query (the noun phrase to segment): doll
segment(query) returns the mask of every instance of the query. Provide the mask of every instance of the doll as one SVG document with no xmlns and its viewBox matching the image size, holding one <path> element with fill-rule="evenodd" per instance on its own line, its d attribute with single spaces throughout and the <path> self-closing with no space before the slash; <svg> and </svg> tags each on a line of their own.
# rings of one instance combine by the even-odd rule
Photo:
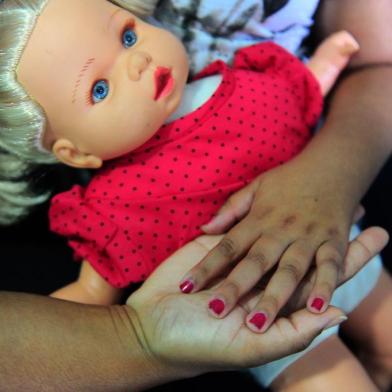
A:
<svg viewBox="0 0 392 392">
<path fill-rule="evenodd" d="M 145 30 L 148 37 L 159 37 L 159 44 L 140 49 L 141 41 L 133 19 L 123 10 L 110 18 L 108 30 L 120 29 L 118 42 L 113 44 L 108 33 L 97 43 L 93 24 L 86 39 L 90 47 L 73 62 L 66 61 L 73 77 L 70 81 L 66 99 L 52 91 L 44 97 L 54 85 L 45 82 L 47 74 L 36 76 L 44 58 L 48 69 L 54 70 L 52 77 L 56 80 L 58 67 L 50 56 L 29 59 L 28 68 L 21 62 L 18 67 L 18 81 L 28 89 L 41 90 L 32 94 L 34 101 L 26 93 L 20 108 L 32 118 L 23 118 L 33 129 L 18 129 L 24 138 L 2 138 L 7 160 L 14 157 L 24 164 L 60 161 L 74 167 L 98 169 L 106 162 L 85 190 L 79 187 L 54 198 L 50 214 L 52 229 L 68 236 L 70 244 L 79 258 L 86 259 L 113 287 L 123 287 L 142 280 L 170 253 L 201 233 L 199 226 L 210 218 L 229 195 L 258 174 L 293 157 L 307 141 L 321 111 L 322 101 L 319 85 L 326 93 L 356 47 L 350 36 L 343 33 L 327 42 L 309 63 L 310 68 L 319 81 L 294 57 L 276 45 L 270 44 L 252 46 L 237 53 L 233 69 L 218 61 L 205 69 L 187 87 L 188 63 L 183 46 L 169 33 L 137 19 L 137 24 Z M 120 102 L 111 107 L 106 103 L 114 101 L 108 76 L 110 72 L 118 73 L 127 70 L 131 89 L 122 88 L 127 80 L 117 80 L 117 95 L 132 102 L 132 112 Z M 73 39 L 58 57 L 77 57 L 72 51 L 78 38 Z M 32 7 L 37 17 L 47 2 L 39 1 Z M 166 48 L 156 61 L 151 55 L 162 47 Z M 108 2 L 101 2 L 107 9 L 121 9 Z M 98 59 L 95 52 L 105 47 L 105 55 Z M 5 124 L 3 135 L 14 130 Z M 34 17 L 26 33 L 31 32 L 35 22 Z M 26 49 L 22 55 L 22 60 L 30 54 Z M 160 233 L 165 224 L 168 235 Z M 59 45 L 55 42 L 49 39 L 47 45 Z M 56 88 L 64 91 L 64 86 L 60 84 Z M 165 169 L 160 168 L 160 162 L 164 162 Z M 111 59 L 117 55 L 116 65 Z M 184 100 L 179 105 L 185 88 Z M 256 83 L 262 86 L 256 92 Z"/>
<path fill-rule="evenodd" d="M 0 87 L 1 95 L 0 118 L 1 137 L 0 144 L 0 224 L 10 224 L 19 220 L 28 213 L 30 209 L 46 200 L 51 193 L 37 190 L 32 191 L 29 176 L 37 165 L 58 163 L 54 156 L 36 147 L 36 135 L 42 127 L 43 115 L 39 106 L 32 102 L 23 89 L 15 81 L 12 70 L 18 62 L 23 46 L 29 35 L 35 23 L 37 17 L 47 1 L 34 1 L 21 0 L 16 6 L 15 2 L 0 2 L 1 10 L 1 29 L 0 46 L 2 50 L 0 62 Z M 151 14 L 156 4 L 156 0 L 143 1 L 139 0 L 120 0 L 115 3 L 128 8 L 141 16 Z"/>
<path fill-rule="evenodd" d="M 187 94 L 192 96 L 191 108 L 182 105 L 176 113 L 177 119 L 161 126 L 179 105 L 188 74 L 186 56 L 182 45 L 168 33 L 138 20 L 138 25 L 143 31 L 133 30 L 134 21 L 121 13 L 113 17 L 110 28 L 124 29 L 117 46 L 105 41 L 99 43 L 106 55 L 98 60 L 94 52 L 71 64 L 74 79 L 66 100 L 52 94 L 44 105 L 48 118 L 46 131 L 35 141 L 42 144 L 41 149 L 51 149 L 60 161 L 75 167 L 100 168 L 103 161 L 108 161 L 94 177 L 85 191 L 80 186 L 54 198 L 50 214 L 52 230 L 67 236 L 78 257 L 88 261 L 113 287 L 123 287 L 142 280 L 171 252 L 201 233 L 199 226 L 210 218 L 227 197 L 257 174 L 289 159 L 297 153 L 310 137 L 310 131 L 319 115 L 322 103 L 317 82 L 300 62 L 273 43 L 250 47 L 238 53 L 234 65 L 236 73 L 221 62 L 214 63 L 197 76 L 198 82 L 187 87 Z M 34 89 L 43 83 L 47 75 L 38 78 L 36 70 L 42 61 L 42 56 L 29 62 L 29 72 L 34 69 L 34 77 L 20 77 L 22 84 L 28 84 Z M 141 46 L 140 34 L 159 39 L 159 47 L 149 43 L 144 50 Z M 88 72 L 104 73 L 86 89 Z M 124 67 L 116 86 L 110 84 L 107 66 L 115 76 Z M 89 49 L 96 45 L 94 30 L 87 38 Z M 159 53 L 160 46 L 165 48 L 162 55 L 155 60 L 151 53 Z M 132 102 L 132 111 L 116 99 Z M 126 48 L 114 65 L 112 56 Z M 263 70 L 265 75 L 258 80 L 254 71 Z M 126 89 L 126 80 L 122 80 L 123 75 L 128 76 L 130 84 Z M 35 98 L 41 103 L 46 99 L 36 94 Z M 48 58 L 48 68 L 56 69 Z M 74 44 L 71 40 L 69 47 L 70 53 Z M 23 61 L 19 69 L 24 74 Z M 58 85 L 57 90 L 64 90 L 64 86 Z M 255 86 L 261 85 L 261 94 Z M 116 87 L 117 96 L 111 95 Z M 201 101 L 196 97 L 205 94 Z M 27 50 L 22 56 L 30 56 Z M 107 132 L 116 128 L 119 132 Z M 185 105 L 191 100 L 184 98 Z M 164 226 L 167 234 L 161 233 Z"/>
<path fill-rule="evenodd" d="M 77 257 L 84 260 L 79 281 L 55 293 L 56 297 L 91 303 L 109 303 L 117 300 L 120 288 L 142 280 L 169 254 L 200 233 L 199 225 L 208 220 L 228 196 L 261 172 L 293 157 L 308 140 L 322 108 L 321 91 L 327 92 L 357 46 L 346 33 L 333 38 L 322 46 L 309 64 L 314 76 L 295 58 L 274 44 L 257 45 L 238 52 L 232 69 L 222 62 L 214 63 L 199 74 L 193 83 L 186 87 L 188 71 L 186 55 L 182 45 L 169 33 L 147 24 L 126 10 L 127 2 L 110 2 L 102 0 L 57 0 L 37 1 L 24 5 L 31 13 L 31 19 L 23 30 L 24 36 L 5 50 L 14 49 L 12 61 L 2 68 L 4 79 L 10 79 L 20 106 L 7 97 L 1 107 L 6 122 L 1 127 L 6 139 L 1 141 L 7 161 L 12 155 L 25 172 L 26 165 L 59 161 L 74 167 L 100 169 L 86 189 L 76 187 L 54 198 L 50 213 L 52 229 L 68 237 Z M 14 109 L 23 111 L 17 122 L 10 114 Z M 13 93 L 8 84 L 0 96 Z M 18 6 L 14 1 L 8 1 L 5 9 Z M 64 28 L 68 34 L 54 34 Z M 84 28 L 83 35 L 74 26 Z"/>
</svg>

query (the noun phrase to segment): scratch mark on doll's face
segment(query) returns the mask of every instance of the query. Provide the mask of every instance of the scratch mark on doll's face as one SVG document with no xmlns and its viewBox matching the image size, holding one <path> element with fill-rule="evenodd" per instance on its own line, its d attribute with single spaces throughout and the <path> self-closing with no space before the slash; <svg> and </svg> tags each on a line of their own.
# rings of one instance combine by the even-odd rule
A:
<svg viewBox="0 0 392 392">
<path fill-rule="evenodd" d="M 95 58 L 89 58 L 84 65 L 80 71 L 77 78 L 73 92 L 72 97 L 72 103 L 74 104 L 76 101 L 76 94 L 79 87 L 82 79 L 89 67 L 95 60 Z"/>
</svg>

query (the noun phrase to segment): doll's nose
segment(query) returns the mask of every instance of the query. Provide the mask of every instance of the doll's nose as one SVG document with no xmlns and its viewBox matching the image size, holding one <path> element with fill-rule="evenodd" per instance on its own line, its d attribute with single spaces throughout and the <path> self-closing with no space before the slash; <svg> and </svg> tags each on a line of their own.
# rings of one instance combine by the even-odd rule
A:
<svg viewBox="0 0 392 392">
<path fill-rule="evenodd" d="M 148 67 L 152 60 L 151 56 L 148 54 L 144 52 L 140 51 L 136 51 L 131 54 L 130 55 L 128 59 L 128 72 L 129 78 L 134 81 L 135 81 L 139 80 L 141 75 Z"/>
</svg>

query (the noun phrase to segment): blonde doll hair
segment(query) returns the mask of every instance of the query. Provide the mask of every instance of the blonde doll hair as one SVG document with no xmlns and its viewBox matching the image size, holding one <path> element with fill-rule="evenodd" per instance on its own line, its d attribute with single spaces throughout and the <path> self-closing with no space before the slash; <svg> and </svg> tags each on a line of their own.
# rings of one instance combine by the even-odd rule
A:
<svg viewBox="0 0 392 392">
<path fill-rule="evenodd" d="M 52 154 L 41 147 L 41 137 L 44 130 L 46 121 L 44 113 L 39 104 L 31 99 L 17 80 L 16 69 L 25 46 L 34 27 L 38 17 L 49 0 L 0 0 L 0 224 L 5 225 L 14 223 L 27 214 L 30 209 L 46 200 L 49 196 L 49 192 L 35 194 L 31 189 L 31 184 L 28 177 L 38 165 L 56 163 L 56 159 Z M 111 2 L 140 16 L 145 16 L 152 14 L 158 0 L 113 0 Z"/>
</svg>

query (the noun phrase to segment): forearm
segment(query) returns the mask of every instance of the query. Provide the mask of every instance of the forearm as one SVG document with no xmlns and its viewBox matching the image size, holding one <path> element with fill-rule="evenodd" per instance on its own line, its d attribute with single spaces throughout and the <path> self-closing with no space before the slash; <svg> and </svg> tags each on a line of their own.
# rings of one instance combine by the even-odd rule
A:
<svg viewBox="0 0 392 392">
<path fill-rule="evenodd" d="M 392 140 L 392 106 L 389 101 L 392 93 L 392 67 L 369 67 L 354 72 L 341 81 L 330 103 L 329 111 L 324 125 L 298 157 L 297 161 L 302 162 L 309 161 L 314 169 L 315 183 L 325 184 L 338 191 L 353 208 L 362 197 L 391 152 Z"/>
<path fill-rule="evenodd" d="M 32 391 L 53 390 L 71 391 L 78 390 L 140 390 L 166 381 L 172 376 L 160 367 L 146 349 L 146 345 L 140 339 L 142 333 L 138 332 L 138 326 L 131 308 L 124 306 L 103 307 L 82 305 L 38 296 L 2 292 L 0 296 L 0 348 L 3 358 L 0 364 L 0 377 L 2 386 L 11 391 L 26 390 Z"/>
<path fill-rule="evenodd" d="M 316 33 L 320 41 L 337 31 L 348 30 L 359 43 L 360 51 L 352 58 L 348 69 L 353 72 L 339 83 L 332 98 L 325 126 L 316 136 L 302 156 L 311 155 L 312 161 L 323 169 L 322 174 L 334 186 L 355 202 L 360 199 L 391 152 L 392 138 L 392 107 L 390 100 L 392 89 L 392 48 L 389 42 L 392 30 L 389 18 L 392 11 L 392 2 L 388 0 L 373 2 L 366 0 L 326 0 L 320 2 L 316 23 Z"/>
</svg>

